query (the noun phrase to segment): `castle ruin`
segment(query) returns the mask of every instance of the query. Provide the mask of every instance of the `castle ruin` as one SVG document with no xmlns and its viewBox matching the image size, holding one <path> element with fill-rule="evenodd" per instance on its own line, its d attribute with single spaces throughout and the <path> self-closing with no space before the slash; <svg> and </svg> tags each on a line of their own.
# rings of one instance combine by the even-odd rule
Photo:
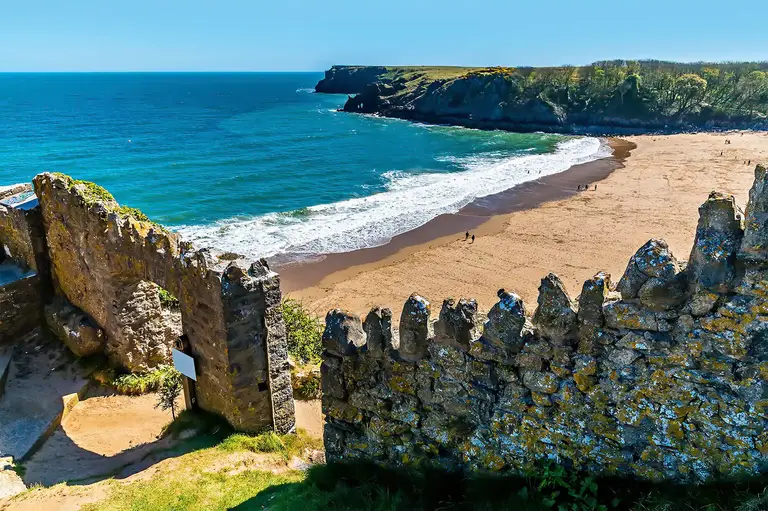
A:
<svg viewBox="0 0 768 511">
<path fill-rule="evenodd" d="M 768 471 L 768 207 L 768 178 L 766 166 L 758 166 L 744 219 L 732 198 L 713 192 L 701 207 L 696 239 L 687 264 L 674 258 L 664 240 L 652 239 L 636 252 L 615 287 L 608 274 L 599 273 L 584 283 L 580 297 L 573 301 L 556 275 L 548 274 L 541 282 L 538 305 L 531 319 L 520 297 L 503 289 L 483 323 L 474 299 L 444 300 L 433 325 L 431 302 L 415 293 L 407 300 L 400 316 L 399 330 L 392 329 L 392 311 L 375 306 L 363 320 L 338 308 L 326 316 L 322 378 L 326 454 L 329 460 L 367 460 L 390 466 L 436 466 L 444 469 L 516 474 L 550 461 L 594 474 L 631 476 L 654 480 L 701 481 L 716 477 L 759 474 Z"/>
<path fill-rule="evenodd" d="M 234 254 L 218 254 L 206 249 L 197 249 L 177 235 L 148 220 L 140 211 L 120 206 L 106 190 L 90 183 L 76 181 L 62 174 L 43 173 L 34 178 L 34 192 L 28 184 L 0 189 L 0 270 L 0 346 L 15 344 L 43 324 L 78 356 L 105 354 L 112 365 L 133 371 L 142 371 L 170 361 L 170 350 L 181 335 L 185 335 L 196 364 L 198 406 L 223 417 L 238 430 L 257 432 L 269 427 L 281 433 L 292 431 L 295 422 L 285 329 L 281 313 L 280 277 L 262 260 L 251 264 Z M 173 307 L 162 306 L 169 296 L 178 301 Z"/>
</svg>

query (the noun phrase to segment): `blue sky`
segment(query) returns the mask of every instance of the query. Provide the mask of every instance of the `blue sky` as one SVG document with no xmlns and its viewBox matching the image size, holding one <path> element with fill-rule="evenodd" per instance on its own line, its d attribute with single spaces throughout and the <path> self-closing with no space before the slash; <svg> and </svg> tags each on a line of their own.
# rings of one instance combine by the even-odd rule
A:
<svg viewBox="0 0 768 511">
<path fill-rule="evenodd" d="M 423 1 L 415 0 L 183 0 L 2 0 L 0 4 L 0 71 L 119 71 L 322 70 L 333 64 L 446 65 L 543 65 L 584 64 L 597 60 L 617 58 L 653 58 L 673 60 L 768 60 L 768 0 L 663 0 L 606 1 L 602 0 L 538 1 L 500 0 Z"/>
</svg>

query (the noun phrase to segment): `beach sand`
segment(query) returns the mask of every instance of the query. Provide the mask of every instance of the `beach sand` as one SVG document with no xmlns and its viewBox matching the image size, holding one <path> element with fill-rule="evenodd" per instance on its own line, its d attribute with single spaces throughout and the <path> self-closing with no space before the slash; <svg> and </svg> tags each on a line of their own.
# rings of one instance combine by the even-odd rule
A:
<svg viewBox="0 0 768 511">
<path fill-rule="evenodd" d="M 693 242 L 698 218 L 698 208 L 713 190 L 734 195 L 740 207 L 745 207 L 756 163 L 768 161 L 768 133 L 746 132 L 627 137 L 623 139 L 636 145 L 622 167 L 609 171 L 567 171 L 557 180 L 536 185 L 535 192 L 556 200 L 536 201 L 529 207 L 483 219 L 474 218 L 475 243 L 464 242 L 465 224 L 457 220 L 453 234 L 446 235 L 445 221 L 438 222 L 431 237 L 429 225 L 419 231 L 422 240 L 404 246 L 384 247 L 375 252 L 334 255 L 326 262 L 282 269 L 285 295 L 302 300 L 309 309 L 322 317 L 331 308 L 340 307 L 364 316 L 374 304 L 391 308 L 396 323 L 406 298 L 415 291 L 431 301 L 435 319 L 444 298 L 476 298 L 481 311 L 486 311 L 497 301 L 496 292 L 500 287 L 518 293 L 532 312 L 535 307 L 541 278 L 550 272 L 558 274 L 574 299 L 580 292 L 583 282 L 599 271 L 607 271 L 617 283 L 633 253 L 650 238 L 664 238 L 678 259 L 687 259 Z M 589 191 L 574 193 L 579 178 L 591 184 Z"/>
</svg>

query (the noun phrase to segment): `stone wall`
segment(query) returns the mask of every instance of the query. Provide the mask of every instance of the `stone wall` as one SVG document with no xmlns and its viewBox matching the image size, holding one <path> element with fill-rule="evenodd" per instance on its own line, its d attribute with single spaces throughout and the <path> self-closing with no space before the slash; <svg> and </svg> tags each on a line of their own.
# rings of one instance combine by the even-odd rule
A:
<svg viewBox="0 0 768 511">
<path fill-rule="evenodd" d="M 45 173 L 34 178 L 34 188 L 40 202 L 57 299 L 46 308 L 46 319 L 51 326 L 75 352 L 82 355 L 104 350 L 114 363 L 130 369 L 141 370 L 167 360 L 171 344 L 178 333 L 168 316 L 159 309 L 158 285 L 178 298 L 181 328 L 186 336 L 197 365 L 197 394 L 200 408 L 220 414 L 239 430 L 254 431 L 273 426 L 280 432 L 292 430 L 294 423 L 293 400 L 284 398 L 291 390 L 284 329 L 280 308 L 279 276 L 269 270 L 264 261 L 251 264 L 243 260 L 223 259 L 206 249 L 196 249 L 165 228 L 149 221 L 138 211 L 122 207 L 105 190 L 90 183 L 78 182 L 64 175 Z"/>
<path fill-rule="evenodd" d="M 40 291 L 40 280 L 37 274 L 31 273 L 17 280 L 0 286 L 0 346 L 7 344 L 15 344 L 40 325 L 42 301 Z"/>
<path fill-rule="evenodd" d="M 481 322 L 475 300 L 445 300 L 434 324 L 430 302 L 414 293 L 401 313 L 399 332 L 393 332 L 391 310 L 374 307 L 364 320 L 339 309 L 327 313 L 322 376 L 326 455 L 331 460 L 365 459 L 393 466 L 429 464 L 456 470 L 518 472 L 549 459 L 590 473 L 626 475 L 650 479 L 704 480 L 725 476 L 768 472 L 768 179 L 765 166 L 758 166 L 745 217 L 741 218 L 733 198 L 713 192 L 701 208 L 695 243 L 687 264 L 674 258 L 663 240 L 652 239 L 635 253 L 615 288 L 608 274 L 600 273 L 584 283 L 580 297 L 572 301 L 556 274 L 542 279 L 536 312 L 530 319 L 519 296 L 501 289 L 498 302 Z"/>
<path fill-rule="evenodd" d="M 28 194 L 32 191 L 30 185 L 17 185 L 0 188 L 0 218 L 0 264 L 4 265 L 0 271 L 0 340 L 0 344 L 15 343 L 40 325 L 43 300 L 50 295 L 48 257 L 40 208 L 34 199 L 18 207 L 12 202 L 22 194 Z"/>
</svg>

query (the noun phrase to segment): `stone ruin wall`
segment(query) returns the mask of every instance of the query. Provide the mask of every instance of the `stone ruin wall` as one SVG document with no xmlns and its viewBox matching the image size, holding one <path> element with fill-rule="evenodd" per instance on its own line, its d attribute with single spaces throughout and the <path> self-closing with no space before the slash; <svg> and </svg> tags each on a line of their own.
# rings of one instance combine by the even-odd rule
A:
<svg viewBox="0 0 768 511">
<path fill-rule="evenodd" d="M 37 303 L 22 313 L 34 329 L 43 323 L 79 357 L 105 353 L 113 365 L 138 372 L 170 361 L 170 348 L 181 333 L 185 334 L 197 367 L 197 395 L 200 408 L 224 416 L 237 430 L 258 431 L 271 427 L 282 433 L 293 430 L 295 421 L 285 331 L 280 306 L 279 276 L 263 260 L 252 264 L 244 260 L 220 257 L 206 249 L 197 249 L 167 229 L 144 219 L 136 211 L 120 207 L 106 191 L 91 184 L 75 181 L 65 175 L 45 173 L 35 177 L 33 185 L 40 204 L 30 213 L 36 216 L 46 258 L 50 258 L 50 282 L 54 292 L 48 295 L 30 290 Z M 4 218 L 0 210 L 0 240 L 23 240 L 25 230 L 14 224 L 4 230 Z M 178 311 L 172 312 L 161 306 L 160 287 L 179 299 Z M 9 342 L 18 341 L 17 336 L 9 335 Z M 6 322 L 0 313 L 0 328 Z"/>
<path fill-rule="evenodd" d="M 580 297 L 572 301 L 556 274 L 542 278 L 537 310 L 531 319 L 519 297 L 502 289 L 481 330 L 475 300 L 445 300 L 433 325 L 429 301 L 415 294 L 408 299 L 401 314 L 399 332 L 393 331 L 391 310 L 374 307 L 364 320 L 336 308 L 326 317 L 322 378 L 326 454 L 329 460 L 365 459 L 392 466 L 436 465 L 447 469 L 515 473 L 550 460 L 595 474 L 632 476 L 654 480 L 668 479 L 698 481 L 725 476 L 768 472 L 768 179 L 765 166 L 758 166 L 745 217 L 741 218 L 733 198 L 713 192 L 701 207 L 696 239 L 687 264 L 676 260 L 663 240 L 652 239 L 635 253 L 615 288 L 608 274 L 599 273 L 584 283 Z"/>
<path fill-rule="evenodd" d="M 23 278 L 0 285 L 0 345 L 9 344 L 15 339 L 25 336 L 40 323 L 42 301 L 50 294 L 49 283 L 49 266 L 43 228 L 39 208 L 27 210 L 0 204 L 0 263 L 13 264 L 24 274 Z M 0 200 L 6 199 L 18 193 L 31 191 L 29 184 L 4 188 L 0 193 Z"/>
</svg>

